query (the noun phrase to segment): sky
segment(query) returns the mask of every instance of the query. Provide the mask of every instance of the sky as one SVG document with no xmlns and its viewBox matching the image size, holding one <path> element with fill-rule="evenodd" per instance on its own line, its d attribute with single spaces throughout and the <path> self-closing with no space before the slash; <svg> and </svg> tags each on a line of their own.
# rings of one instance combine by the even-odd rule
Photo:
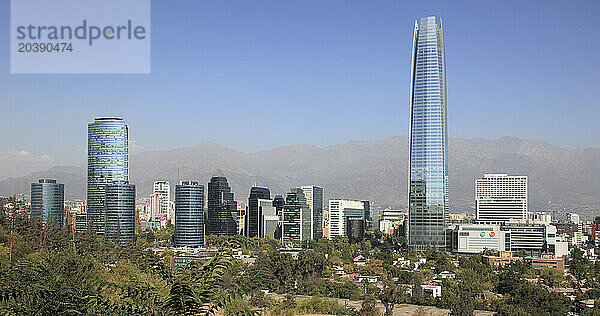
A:
<svg viewBox="0 0 600 316">
<path fill-rule="evenodd" d="M 600 89 L 600 44 L 598 40 L 600 1 L 290 1 L 200 1 L 194 0 L 152 1 L 151 46 L 152 70 L 150 75 L 10 75 L 9 0 L 1 0 L 0 9 L 0 152 L 25 152 L 61 164 L 85 165 L 86 125 L 98 116 L 122 116 L 129 122 L 133 152 L 193 146 L 209 141 L 243 152 L 254 152 L 286 145 L 305 144 L 324 146 L 355 140 L 381 139 L 408 133 L 410 68 L 414 21 L 423 16 L 442 16 L 445 31 L 448 95 L 447 105 L 449 137 L 494 139 L 504 136 L 540 140 L 565 148 L 600 147 L 600 109 L 597 95 Z"/>
</svg>

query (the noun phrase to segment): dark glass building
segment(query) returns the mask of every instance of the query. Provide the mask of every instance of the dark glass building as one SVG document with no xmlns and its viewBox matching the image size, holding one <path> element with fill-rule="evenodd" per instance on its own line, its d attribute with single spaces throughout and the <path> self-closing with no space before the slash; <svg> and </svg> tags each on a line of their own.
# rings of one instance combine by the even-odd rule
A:
<svg viewBox="0 0 600 316">
<path fill-rule="evenodd" d="M 124 245 L 135 244 L 136 240 L 135 229 L 135 185 L 129 184 L 125 181 L 117 181 L 105 185 L 105 215 L 106 213 L 104 232 L 105 242 L 112 242 L 116 244 Z"/>
<path fill-rule="evenodd" d="M 364 207 L 364 212 L 365 230 L 373 231 L 372 230 L 373 223 L 372 212 L 372 207 L 371 202 L 367 200 L 364 200 L 360 202 L 362 202 Z"/>
<path fill-rule="evenodd" d="M 362 241 L 364 237 L 365 223 L 362 217 L 348 217 L 346 224 L 346 233 L 350 243 L 356 243 Z"/>
<path fill-rule="evenodd" d="M 283 207 L 285 203 L 285 199 L 280 195 L 276 195 L 276 196 L 273 200 L 273 207 L 275 207 L 276 211 L 276 215 L 280 216 L 282 215 Z"/>
<path fill-rule="evenodd" d="M 311 224 L 310 209 L 308 205 L 304 194 L 302 188 L 292 188 L 290 192 L 286 196 L 286 200 L 283 207 L 282 226 L 282 237 L 283 241 L 290 240 L 306 240 L 311 238 Z"/>
<path fill-rule="evenodd" d="M 183 181 L 175 187 L 175 224 L 174 243 L 176 247 L 202 247 L 204 244 L 204 186 L 194 181 Z"/>
<path fill-rule="evenodd" d="M 244 223 L 243 235 L 249 237 L 255 237 L 259 236 L 260 230 L 260 224 L 262 216 L 261 210 L 259 206 L 259 199 L 270 199 L 270 192 L 268 188 L 264 187 L 252 187 L 249 194 L 248 203 L 245 216 Z"/>
<path fill-rule="evenodd" d="M 59 227 L 64 226 L 64 185 L 62 184 L 56 183 L 56 180 L 46 179 L 41 179 L 36 183 L 31 183 L 31 214 L 34 219 L 40 219 L 44 227 L 46 227 L 50 224 L 55 224 Z"/>
<path fill-rule="evenodd" d="M 100 234 L 104 233 L 105 207 L 105 186 L 114 181 L 128 181 L 128 161 L 128 125 L 124 122 L 122 118 L 108 117 L 96 118 L 94 122 L 88 124 L 88 145 L 87 168 L 87 207 L 88 221 L 90 221 L 94 230 Z"/>
<path fill-rule="evenodd" d="M 231 236 L 237 234 L 237 203 L 234 199 L 234 194 L 232 193 L 226 178 L 222 171 L 219 169 L 213 176 L 208 184 L 208 194 L 207 198 L 208 202 L 208 207 L 206 229 L 206 235 L 216 235 Z"/>
</svg>

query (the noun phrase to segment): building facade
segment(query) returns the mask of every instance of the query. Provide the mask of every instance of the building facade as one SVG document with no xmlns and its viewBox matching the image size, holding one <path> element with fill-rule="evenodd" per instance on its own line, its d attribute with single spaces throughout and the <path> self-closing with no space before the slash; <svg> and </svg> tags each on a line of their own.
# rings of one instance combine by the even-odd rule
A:
<svg viewBox="0 0 600 316">
<path fill-rule="evenodd" d="M 101 117 L 88 124 L 87 180 L 87 218 L 90 223 L 92 228 L 98 233 L 103 234 L 105 225 L 105 194 L 106 190 L 105 186 L 116 181 L 128 181 L 129 177 L 128 142 L 129 128 L 126 122 L 122 118 L 108 117 Z"/>
<path fill-rule="evenodd" d="M 231 191 L 231 189 L 223 172 L 219 169 L 213 176 L 208 184 L 208 191 L 207 198 L 208 204 L 207 213 L 206 234 L 211 235 L 232 236 L 237 234 L 237 203 L 234 199 L 234 195 Z"/>
<path fill-rule="evenodd" d="M 282 213 L 282 241 L 293 240 L 306 240 L 311 238 L 311 223 L 310 210 L 303 192 L 302 188 L 292 188 L 290 192 L 286 196 L 285 202 Z"/>
<path fill-rule="evenodd" d="M 200 247 L 204 246 L 204 186 L 195 181 L 181 181 L 175 188 L 175 222 L 174 243 L 175 247 Z"/>
<path fill-rule="evenodd" d="M 62 228 L 65 222 L 64 199 L 64 185 L 56 182 L 56 180 L 50 179 L 41 179 L 36 183 L 31 183 L 31 212 L 32 218 L 41 220 L 43 227 L 47 227 L 52 224 Z"/>
<path fill-rule="evenodd" d="M 319 186 L 312 185 L 310 186 L 302 186 L 301 188 L 306 198 L 307 204 L 309 205 L 311 221 L 311 239 L 317 240 L 323 237 L 323 210 L 324 206 L 323 193 L 323 188 Z"/>
<path fill-rule="evenodd" d="M 483 178 L 475 180 L 475 197 L 476 219 L 479 222 L 505 222 L 514 219 L 518 220 L 527 219 L 527 200 L 528 192 L 527 183 L 528 181 L 527 176 L 510 176 L 506 174 L 484 174 Z"/>
<path fill-rule="evenodd" d="M 448 171 L 447 167 L 448 153 L 447 123 L 446 106 L 446 74 L 444 32 L 442 22 L 438 24 L 435 17 L 423 17 L 415 24 L 413 41 L 410 106 L 411 110 L 409 140 L 409 202 L 409 245 L 414 249 L 423 250 L 430 246 L 439 249 L 444 249 L 446 245 L 445 228 L 448 211 Z"/>
<path fill-rule="evenodd" d="M 136 240 L 135 227 L 136 220 L 135 211 L 135 185 L 130 184 L 126 181 L 116 181 L 105 185 L 105 223 L 104 232 L 105 242 L 111 242 L 125 246 L 126 245 L 135 244 Z"/>
<path fill-rule="evenodd" d="M 254 186 L 250 190 L 248 201 L 248 204 L 245 216 L 244 224 L 243 235 L 249 237 L 256 237 L 260 235 L 260 226 L 262 215 L 262 211 L 259 205 L 259 200 L 262 199 L 270 200 L 270 192 L 268 188 L 264 187 L 259 187 Z"/>
<path fill-rule="evenodd" d="M 160 218 L 160 226 L 164 227 L 168 224 L 174 224 L 175 219 L 175 215 L 171 207 L 170 184 L 168 181 L 155 181 L 153 187 L 153 193 L 151 197 L 151 201 L 153 202 L 151 206 L 152 208 L 151 212 L 155 218 Z"/>
<path fill-rule="evenodd" d="M 337 236 L 347 236 L 347 223 L 349 218 L 358 218 L 364 221 L 364 204 L 360 201 L 335 199 L 329 201 L 328 221 L 329 225 L 329 237 L 330 239 Z"/>
</svg>

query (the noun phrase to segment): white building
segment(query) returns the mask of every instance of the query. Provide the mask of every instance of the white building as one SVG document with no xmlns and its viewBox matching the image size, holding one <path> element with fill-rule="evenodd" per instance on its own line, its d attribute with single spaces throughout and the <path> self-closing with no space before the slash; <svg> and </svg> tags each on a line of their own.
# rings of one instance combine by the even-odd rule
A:
<svg viewBox="0 0 600 316">
<path fill-rule="evenodd" d="M 364 221 L 364 206 L 361 201 L 349 200 L 335 199 L 329 201 L 328 224 L 329 222 L 329 237 L 330 239 L 336 236 L 346 236 L 346 225 L 348 217 L 361 217 Z"/>
<path fill-rule="evenodd" d="M 273 201 L 269 199 L 258 199 L 258 208 L 260 216 L 259 225 L 259 237 L 263 238 L 269 235 L 271 238 L 275 238 L 278 227 L 281 225 L 281 221 L 280 216 L 277 215 L 276 209 L 273 205 Z"/>
<path fill-rule="evenodd" d="M 542 223 L 546 224 L 550 224 L 552 221 L 552 216 L 550 212 L 528 212 L 528 220 L 535 221 L 539 221 Z"/>
<path fill-rule="evenodd" d="M 556 235 L 557 230 L 555 226 L 541 223 L 542 222 L 531 222 L 524 220 L 513 220 L 500 224 L 458 224 L 452 227 L 452 251 L 459 253 L 479 253 L 487 249 L 502 251 L 515 251 L 524 250 L 533 256 L 540 256 L 544 253 L 548 253 L 556 255 L 562 255 L 564 244 L 559 244 L 557 250 L 557 242 L 559 242 Z"/>
<path fill-rule="evenodd" d="M 475 197 L 476 219 L 479 222 L 486 222 L 493 223 L 504 222 L 513 219 L 527 219 L 528 190 L 527 186 L 528 180 L 527 176 L 510 176 L 506 174 L 484 174 L 484 177 L 475 181 Z"/>
<path fill-rule="evenodd" d="M 151 208 L 152 206 L 151 214 L 154 216 L 159 216 L 161 219 L 161 226 L 164 227 L 169 222 L 174 225 L 175 217 L 171 207 L 170 192 L 170 185 L 168 181 L 155 181 L 153 188 L 153 193 L 151 197 Z"/>
</svg>

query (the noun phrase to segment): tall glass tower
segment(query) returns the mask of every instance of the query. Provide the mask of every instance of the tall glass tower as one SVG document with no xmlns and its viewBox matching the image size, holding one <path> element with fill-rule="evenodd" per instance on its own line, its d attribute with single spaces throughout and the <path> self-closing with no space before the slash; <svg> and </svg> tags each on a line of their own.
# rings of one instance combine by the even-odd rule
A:
<svg viewBox="0 0 600 316">
<path fill-rule="evenodd" d="M 113 181 L 115 182 L 104 185 L 105 189 L 105 212 L 104 222 L 105 242 L 111 242 L 125 246 L 136 242 L 135 227 L 136 218 L 135 211 L 135 185 L 130 184 L 126 181 Z"/>
<path fill-rule="evenodd" d="M 60 228 L 62 228 L 64 223 L 64 185 L 56 182 L 56 180 L 50 179 L 41 179 L 36 183 L 31 183 L 31 211 L 32 217 L 41 219 L 42 225 L 46 228 L 50 223 L 55 224 Z"/>
<path fill-rule="evenodd" d="M 202 247 L 204 244 L 204 186 L 195 181 L 181 181 L 175 188 L 175 224 L 174 243 L 176 247 Z"/>
<path fill-rule="evenodd" d="M 108 117 L 96 118 L 93 122 L 88 124 L 88 150 L 87 173 L 87 194 L 88 220 L 96 232 L 103 234 L 105 225 L 105 186 L 116 181 L 128 181 L 129 170 L 128 165 L 128 125 L 122 118 Z"/>
<path fill-rule="evenodd" d="M 216 173 L 215 173 L 208 184 L 207 201 L 208 206 L 207 211 L 206 235 L 218 235 L 231 236 L 237 234 L 237 203 L 234 199 L 234 195 L 229 185 L 225 176 L 219 168 Z"/>
<path fill-rule="evenodd" d="M 445 46 L 442 21 L 438 24 L 435 17 L 425 17 L 415 22 L 412 57 L 411 82 L 411 112 L 409 142 L 410 154 L 409 165 L 409 244 L 413 249 L 421 250 L 430 247 L 440 249 L 445 248 L 445 226 L 448 209 L 448 183 L 447 160 L 448 143 L 447 134 Z"/>
<path fill-rule="evenodd" d="M 244 222 L 244 228 L 243 235 L 249 237 L 256 237 L 260 235 L 260 224 L 262 215 L 259 205 L 259 199 L 270 199 L 270 190 L 265 187 L 259 187 L 253 186 L 250 190 L 248 201 L 248 205 Z"/>
</svg>

